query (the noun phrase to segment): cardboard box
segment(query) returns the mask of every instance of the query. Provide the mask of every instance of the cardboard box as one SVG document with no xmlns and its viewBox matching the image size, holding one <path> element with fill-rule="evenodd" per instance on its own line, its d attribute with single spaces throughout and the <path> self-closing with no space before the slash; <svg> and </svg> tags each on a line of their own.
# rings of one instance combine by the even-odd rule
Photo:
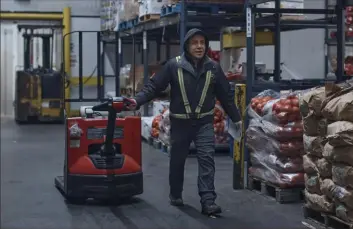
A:
<svg viewBox="0 0 353 229">
<path fill-rule="evenodd" d="M 139 65 L 135 66 L 135 86 L 136 92 L 140 91 L 143 87 L 144 83 L 144 65 Z M 155 73 L 159 71 L 160 71 L 162 66 L 158 64 L 153 64 L 155 65 L 149 65 L 148 72 L 149 77 L 150 77 Z M 132 88 L 133 86 L 133 73 L 134 71 L 132 66 L 130 70 L 130 75 L 127 84 L 129 85 L 128 87 Z"/>
<path fill-rule="evenodd" d="M 140 18 L 141 16 L 154 14 L 154 15 L 158 14 L 158 16 L 161 12 L 161 10 L 162 6 L 167 4 L 168 2 L 168 0 L 140 0 L 139 3 L 139 14 Z"/>
</svg>

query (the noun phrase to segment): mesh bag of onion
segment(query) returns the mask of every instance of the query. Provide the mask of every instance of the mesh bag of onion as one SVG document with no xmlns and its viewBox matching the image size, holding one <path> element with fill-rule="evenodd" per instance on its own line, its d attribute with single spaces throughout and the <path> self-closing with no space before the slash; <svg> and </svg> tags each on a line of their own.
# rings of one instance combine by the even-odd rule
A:
<svg viewBox="0 0 353 229">
<path fill-rule="evenodd" d="M 226 144 L 228 143 L 230 139 L 229 138 L 228 129 L 227 116 L 225 112 L 218 101 L 217 101 L 215 106 L 214 119 L 213 125 L 214 127 L 215 139 L 215 143 L 218 144 Z"/>
</svg>

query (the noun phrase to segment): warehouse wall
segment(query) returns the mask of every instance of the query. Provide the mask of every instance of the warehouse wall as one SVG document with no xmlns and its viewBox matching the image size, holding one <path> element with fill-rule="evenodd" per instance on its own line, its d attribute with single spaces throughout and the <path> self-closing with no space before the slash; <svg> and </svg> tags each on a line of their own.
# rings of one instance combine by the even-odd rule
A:
<svg viewBox="0 0 353 229">
<path fill-rule="evenodd" d="M 26 1 L 10 0 L 1 0 L 1 11 L 42 11 L 52 12 L 61 11 L 65 7 L 71 7 L 72 13 L 74 15 L 100 15 L 100 0 L 86 0 L 88 1 L 82 0 L 30 0 Z"/>
<path fill-rule="evenodd" d="M 306 79 L 319 78 L 325 78 L 325 29 L 306 29 L 302 30 L 281 33 L 281 60 L 290 71 L 298 77 Z M 264 63 L 269 70 L 274 68 L 274 46 L 269 47 L 256 47 L 256 62 Z M 324 1 L 316 0 L 305 0 L 305 8 L 324 8 L 325 4 Z M 283 71 L 282 76 L 286 80 L 294 77 L 286 71 Z M 242 62 L 246 62 L 246 49 L 243 50 L 240 60 Z M 308 18 L 323 17 L 323 15 L 307 15 Z"/>
</svg>

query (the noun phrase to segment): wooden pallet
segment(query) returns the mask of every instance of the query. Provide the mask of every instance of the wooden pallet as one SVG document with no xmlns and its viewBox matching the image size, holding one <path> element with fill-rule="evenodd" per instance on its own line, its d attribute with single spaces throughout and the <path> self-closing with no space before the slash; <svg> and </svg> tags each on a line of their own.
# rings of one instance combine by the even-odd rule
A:
<svg viewBox="0 0 353 229">
<path fill-rule="evenodd" d="M 142 23 L 150 21 L 158 20 L 160 19 L 160 15 L 158 14 L 145 14 L 147 15 L 140 16 L 139 19 L 139 23 Z"/>
<path fill-rule="evenodd" d="M 325 228 L 338 229 L 353 229 L 353 223 L 347 222 L 344 221 L 335 216 L 325 213 L 320 212 L 309 208 L 305 206 L 303 208 L 303 215 L 309 225 L 310 228 L 316 228 L 317 225 Z"/>
<path fill-rule="evenodd" d="M 248 186 L 250 190 L 259 192 L 263 195 L 270 197 L 274 199 L 279 203 L 283 204 L 287 203 L 291 203 L 302 202 L 304 199 L 303 191 L 304 187 L 283 188 L 271 183 L 250 175 L 248 180 L 249 182 Z"/>
</svg>

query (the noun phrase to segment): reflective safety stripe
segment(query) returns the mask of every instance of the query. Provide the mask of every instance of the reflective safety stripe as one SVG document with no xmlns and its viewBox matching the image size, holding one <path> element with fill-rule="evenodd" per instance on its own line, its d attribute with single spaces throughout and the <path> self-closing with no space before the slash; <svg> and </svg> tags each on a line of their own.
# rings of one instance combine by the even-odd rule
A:
<svg viewBox="0 0 353 229">
<path fill-rule="evenodd" d="M 190 104 L 187 97 L 184 81 L 183 72 L 182 68 L 178 67 L 178 79 L 181 92 L 184 105 L 185 106 L 186 114 L 178 114 L 170 113 L 171 116 L 176 118 L 183 119 L 190 119 L 192 115 Z M 211 71 L 207 71 L 205 84 L 203 89 L 199 103 L 195 111 L 195 118 L 199 119 L 209 115 L 213 115 L 214 113 L 214 109 L 205 113 L 200 113 L 205 99 L 207 94 L 208 89 L 211 82 L 212 76 L 212 75 Z M 176 60 L 179 64 L 180 58 L 180 56 L 176 56 Z"/>
<path fill-rule="evenodd" d="M 195 112 L 197 116 L 197 118 L 201 118 L 199 116 L 201 115 L 200 112 L 207 94 L 208 89 L 211 82 L 211 79 L 212 75 L 211 71 L 207 71 L 206 75 L 206 79 L 205 83 L 201 96 L 199 103 L 195 111 Z"/>
</svg>

